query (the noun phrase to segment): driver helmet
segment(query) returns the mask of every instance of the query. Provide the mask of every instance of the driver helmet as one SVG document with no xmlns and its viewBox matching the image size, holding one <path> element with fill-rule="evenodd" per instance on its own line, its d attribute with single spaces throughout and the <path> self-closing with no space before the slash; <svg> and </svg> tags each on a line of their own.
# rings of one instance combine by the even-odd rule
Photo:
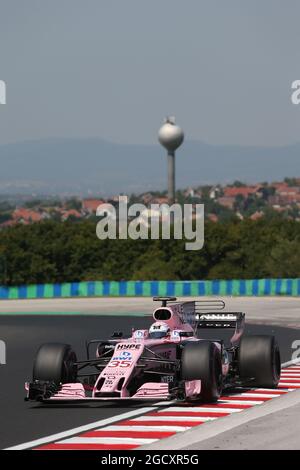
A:
<svg viewBox="0 0 300 470">
<path fill-rule="evenodd" d="M 156 322 L 152 324 L 149 330 L 149 338 L 154 339 L 158 339 L 163 338 L 170 335 L 171 331 L 169 325 L 163 322 Z"/>
</svg>

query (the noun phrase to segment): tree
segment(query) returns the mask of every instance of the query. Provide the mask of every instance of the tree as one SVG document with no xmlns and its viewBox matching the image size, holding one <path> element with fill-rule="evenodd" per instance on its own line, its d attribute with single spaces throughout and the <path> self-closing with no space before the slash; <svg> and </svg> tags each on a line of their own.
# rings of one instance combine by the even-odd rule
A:
<svg viewBox="0 0 300 470">
<path fill-rule="evenodd" d="M 73 209 L 76 210 L 80 211 L 82 208 L 82 201 L 77 198 L 74 197 L 67 200 L 65 204 L 66 209 L 71 210 Z"/>
<path fill-rule="evenodd" d="M 266 263 L 266 265 L 271 276 L 277 278 L 295 278 L 300 277 L 300 243 L 299 239 L 293 240 L 288 240 L 280 238 L 272 249 L 269 257 Z"/>
<path fill-rule="evenodd" d="M 68 282 L 86 280 L 166 280 L 179 279 L 183 280 L 282 277 L 300 277 L 300 222 L 286 219 L 274 211 L 270 211 L 264 218 L 256 221 L 246 219 L 242 221 L 229 219 L 219 223 L 205 222 L 205 245 L 200 251 L 186 251 L 185 246 L 186 240 L 117 240 L 100 240 L 95 236 L 96 221 L 82 220 L 75 224 L 69 221 L 63 223 L 49 220 L 30 225 L 20 225 L 4 228 L 0 232 L 0 285 L 14 285 L 47 282 Z"/>
<path fill-rule="evenodd" d="M 173 263 L 168 262 L 164 260 L 164 253 L 161 251 L 151 250 L 145 254 L 141 255 L 138 259 L 136 263 L 134 271 L 132 277 L 133 280 L 172 280 L 177 279 L 174 269 Z"/>
</svg>

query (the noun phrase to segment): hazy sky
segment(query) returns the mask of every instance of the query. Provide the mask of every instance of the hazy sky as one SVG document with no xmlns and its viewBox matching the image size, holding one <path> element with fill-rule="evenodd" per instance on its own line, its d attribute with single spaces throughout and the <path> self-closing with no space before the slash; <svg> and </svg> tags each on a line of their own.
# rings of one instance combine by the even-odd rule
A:
<svg viewBox="0 0 300 470">
<path fill-rule="evenodd" d="M 158 128 L 165 114 L 173 114 L 184 128 L 187 137 L 217 144 L 278 145 L 300 141 L 300 105 L 291 105 L 291 82 L 300 78 L 300 2 L 296 0 L 49 0 L 0 0 L 0 78 L 7 83 L 7 105 L 0 105 L 0 143 L 52 137 L 83 137 L 96 136 L 116 142 L 155 143 Z"/>
</svg>

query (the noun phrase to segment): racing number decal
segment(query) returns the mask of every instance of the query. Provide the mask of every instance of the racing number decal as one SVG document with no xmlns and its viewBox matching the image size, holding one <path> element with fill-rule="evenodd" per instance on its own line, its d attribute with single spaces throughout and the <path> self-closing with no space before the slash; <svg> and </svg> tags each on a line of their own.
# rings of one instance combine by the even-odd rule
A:
<svg viewBox="0 0 300 470">
<path fill-rule="evenodd" d="M 112 360 L 111 362 L 110 360 L 109 367 L 113 368 L 120 367 L 126 368 L 124 367 L 130 367 L 131 365 L 131 361 L 127 360 Z"/>
</svg>

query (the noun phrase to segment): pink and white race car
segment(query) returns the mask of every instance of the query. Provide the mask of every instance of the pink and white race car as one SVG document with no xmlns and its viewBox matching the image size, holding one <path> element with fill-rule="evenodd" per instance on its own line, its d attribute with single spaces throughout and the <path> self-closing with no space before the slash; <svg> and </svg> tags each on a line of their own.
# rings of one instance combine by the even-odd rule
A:
<svg viewBox="0 0 300 470">
<path fill-rule="evenodd" d="M 87 343 L 87 359 L 78 361 L 70 345 L 55 343 L 48 343 L 41 346 L 36 354 L 33 370 L 33 381 L 24 385 L 27 391 L 26 400 L 40 401 L 45 403 L 126 400 L 187 400 L 211 402 L 217 400 L 225 388 L 243 386 L 273 388 L 277 386 L 280 375 L 280 353 L 275 337 L 266 335 L 252 336 L 243 335 L 245 319 L 245 313 L 224 311 L 225 303 L 221 300 L 209 300 L 177 302 L 175 297 L 154 297 L 154 301 L 161 301 L 161 305 L 153 311 L 154 322 L 149 329 L 133 330 L 131 338 L 123 338 L 122 333 L 116 333 L 108 340 L 92 340 Z M 233 334 L 227 345 L 222 339 L 201 339 L 201 329 L 234 329 Z M 96 347 L 94 358 L 90 357 L 90 349 Z"/>
</svg>

